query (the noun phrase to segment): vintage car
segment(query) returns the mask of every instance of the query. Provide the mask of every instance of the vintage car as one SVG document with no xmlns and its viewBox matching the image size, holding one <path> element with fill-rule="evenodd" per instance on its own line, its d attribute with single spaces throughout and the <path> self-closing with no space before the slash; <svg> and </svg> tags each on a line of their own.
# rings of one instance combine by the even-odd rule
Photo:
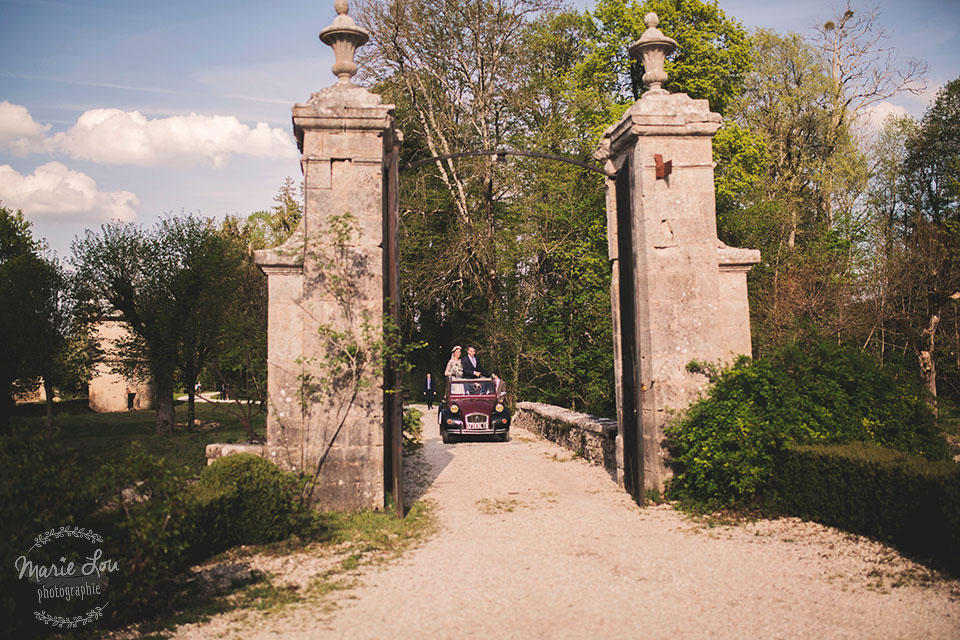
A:
<svg viewBox="0 0 960 640">
<path fill-rule="evenodd" d="M 495 382 L 489 378 L 452 378 L 447 386 L 444 397 L 439 406 L 438 415 L 439 426 L 442 440 L 445 444 L 452 442 L 453 437 L 459 435 L 491 435 L 502 441 L 507 441 L 511 419 L 510 410 L 497 398 Z"/>
</svg>

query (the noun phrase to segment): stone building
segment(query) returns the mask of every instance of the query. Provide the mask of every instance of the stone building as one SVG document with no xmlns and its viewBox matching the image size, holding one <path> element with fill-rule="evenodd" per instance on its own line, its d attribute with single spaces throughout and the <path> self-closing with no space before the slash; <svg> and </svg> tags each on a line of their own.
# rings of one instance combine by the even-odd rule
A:
<svg viewBox="0 0 960 640">
<path fill-rule="evenodd" d="M 92 410 L 98 412 L 120 412 L 154 408 L 154 391 L 152 383 L 148 378 L 128 378 L 111 370 L 117 361 L 116 344 L 129 336 L 129 328 L 122 320 L 111 318 L 104 318 L 96 326 L 97 341 L 104 358 L 94 366 L 88 386 L 89 405 Z"/>
</svg>

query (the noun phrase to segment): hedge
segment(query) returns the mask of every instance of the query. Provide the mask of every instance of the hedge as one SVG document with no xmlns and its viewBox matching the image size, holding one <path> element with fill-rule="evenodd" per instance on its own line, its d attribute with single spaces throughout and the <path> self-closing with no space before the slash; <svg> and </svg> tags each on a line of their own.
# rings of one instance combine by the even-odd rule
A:
<svg viewBox="0 0 960 640">
<path fill-rule="evenodd" d="M 774 510 L 808 519 L 891 543 L 906 552 L 935 561 L 956 574 L 960 574 L 960 465 L 950 461 L 931 462 L 919 456 L 902 453 L 871 444 L 851 443 L 840 445 L 811 445 L 790 447 L 781 452 L 765 494 L 765 502 Z"/>
</svg>

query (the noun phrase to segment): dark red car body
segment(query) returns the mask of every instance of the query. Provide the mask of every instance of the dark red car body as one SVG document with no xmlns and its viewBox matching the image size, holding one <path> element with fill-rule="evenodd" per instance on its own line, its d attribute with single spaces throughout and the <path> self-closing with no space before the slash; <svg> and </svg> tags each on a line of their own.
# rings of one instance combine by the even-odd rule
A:
<svg viewBox="0 0 960 640">
<path fill-rule="evenodd" d="M 441 436 L 444 443 L 450 443 L 454 436 L 468 436 L 485 435 L 494 436 L 504 442 L 508 437 L 511 420 L 510 410 L 497 398 L 494 381 L 489 378 L 479 378 L 473 379 L 453 378 L 448 385 L 438 411 L 438 418 Z"/>
</svg>

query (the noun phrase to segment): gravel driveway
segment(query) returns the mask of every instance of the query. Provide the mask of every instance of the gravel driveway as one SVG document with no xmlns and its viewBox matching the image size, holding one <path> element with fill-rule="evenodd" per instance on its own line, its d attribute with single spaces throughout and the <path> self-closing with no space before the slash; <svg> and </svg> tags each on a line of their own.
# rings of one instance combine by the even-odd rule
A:
<svg viewBox="0 0 960 640">
<path fill-rule="evenodd" d="M 251 622 L 237 637 L 251 638 L 703 638 L 960 638 L 960 583 L 934 574 L 882 545 L 821 526 L 792 519 L 713 527 L 692 521 L 666 505 L 639 509 L 603 470 L 571 457 L 569 452 L 516 428 L 509 442 L 440 442 L 434 410 L 424 416 L 424 450 L 406 461 L 410 498 L 433 500 L 442 529 L 430 540 L 393 563 L 365 568 L 358 587 L 337 594 L 339 607 L 300 606 Z"/>
</svg>

